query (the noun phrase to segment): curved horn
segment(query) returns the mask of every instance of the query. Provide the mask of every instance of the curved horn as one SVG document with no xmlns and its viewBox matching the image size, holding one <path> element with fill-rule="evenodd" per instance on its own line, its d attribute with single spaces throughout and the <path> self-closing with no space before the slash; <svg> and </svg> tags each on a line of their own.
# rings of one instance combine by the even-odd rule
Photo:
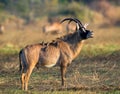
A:
<svg viewBox="0 0 120 94">
<path fill-rule="evenodd" d="M 86 33 L 85 28 L 81 22 L 81 21 L 75 18 L 75 20 L 77 20 L 79 22 L 80 26 L 84 33 L 85 31 Z"/>
<path fill-rule="evenodd" d="M 75 19 L 71 18 L 66 18 L 64 19 L 59 23 L 63 23 L 65 21 L 69 20 L 68 25 L 73 21 L 76 23 L 76 27 L 78 27 L 78 30 L 81 26 L 80 23 L 78 23 L 80 22 Z M 68 26 L 67 25 L 67 27 L 68 27 Z"/>
<path fill-rule="evenodd" d="M 77 29 L 81 28 L 83 31 L 84 33 L 85 31 L 85 27 L 82 25 L 81 21 L 75 18 L 74 19 L 72 18 L 67 18 L 63 19 L 60 23 L 63 23 L 64 21 L 71 20 L 67 23 L 70 24 L 73 20 L 75 22 L 77 27 L 79 28 Z"/>
<path fill-rule="evenodd" d="M 79 23 L 81 28 L 85 28 L 84 27 L 80 20 L 79 20 L 75 18 L 75 21 L 76 19 Z"/>
<path fill-rule="evenodd" d="M 78 23 L 75 19 L 71 18 L 66 18 L 64 19 L 59 23 L 63 23 L 65 21 L 70 20 L 69 23 L 72 21 L 76 22 L 77 23 Z"/>
</svg>

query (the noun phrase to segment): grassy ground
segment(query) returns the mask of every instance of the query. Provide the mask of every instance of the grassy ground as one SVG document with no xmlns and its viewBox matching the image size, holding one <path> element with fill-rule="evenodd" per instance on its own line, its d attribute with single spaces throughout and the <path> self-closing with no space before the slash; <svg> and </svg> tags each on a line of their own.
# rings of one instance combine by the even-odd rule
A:
<svg viewBox="0 0 120 94">
<path fill-rule="evenodd" d="M 0 50 L 0 94 L 119 94 L 120 92 L 120 43 L 119 39 L 120 39 L 119 27 L 99 28 L 95 28 L 95 30 L 93 26 L 93 31 L 95 31 L 95 36 L 94 38 L 87 41 L 83 47 L 81 54 L 73 62 L 69 67 L 67 72 L 66 87 L 62 88 L 61 86 L 60 71 L 59 67 L 49 68 L 51 69 L 43 68 L 37 69 L 35 68 L 30 78 L 29 85 L 29 91 L 25 92 L 21 90 L 19 67 L 18 54 L 19 50 L 27 44 L 37 43 L 42 41 L 43 40 L 48 41 L 53 39 L 57 36 L 53 35 L 45 35 L 40 32 L 41 31 L 31 32 L 32 31 L 26 32 L 19 32 L 11 31 L 11 33 L 7 32 L 3 35 L 0 36 L 0 45 L 1 43 Z M 10 36 L 12 37 L 7 37 Z"/>
</svg>

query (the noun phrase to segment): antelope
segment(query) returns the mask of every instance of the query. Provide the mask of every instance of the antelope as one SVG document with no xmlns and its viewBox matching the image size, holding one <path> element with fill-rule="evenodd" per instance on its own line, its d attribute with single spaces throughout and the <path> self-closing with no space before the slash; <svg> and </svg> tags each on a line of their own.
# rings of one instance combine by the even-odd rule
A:
<svg viewBox="0 0 120 94">
<path fill-rule="evenodd" d="M 54 22 L 48 25 L 43 26 L 43 33 L 56 33 L 57 34 L 62 33 L 62 29 L 63 29 L 61 24 L 58 22 Z"/>
<path fill-rule="evenodd" d="M 71 32 L 69 33 L 74 32 L 76 31 L 76 26 L 72 24 L 70 25 L 68 25 L 72 22 L 70 21 L 69 21 L 66 27 L 67 33 Z"/>
<path fill-rule="evenodd" d="M 3 34 L 5 30 L 4 25 L 0 24 L 0 34 Z"/>
<path fill-rule="evenodd" d="M 70 26 L 68 25 L 72 22 L 70 21 L 69 21 L 66 27 L 67 33 L 69 33 L 70 31 L 70 33 L 75 31 L 76 30 L 76 26 L 74 25 L 70 25 Z M 89 24 L 87 23 L 84 25 L 84 26 L 86 29 Z"/>
<path fill-rule="evenodd" d="M 28 83 L 30 76 L 32 72 L 35 67 L 39 67 L 42 66 L 50 68 L 56 65 L 60 66 L 61 74 L 61 79 L 62 86 L 65 86 L 65 77 L 68 65 L 72 64 L 71 63 L 79 54 L 83 45 L 84 41 L 85 40 L 89 38 L 93 38 L 93 31 L 87 30 L 78 19 L 74 18 L 66 18 L 61 21 L 62 24 L 65 21 L 72 21 L 76 23 L 76 32 L 70 33 L 72 34 L 64 35 L 63 37 L 59 38 L 49 43 L 40 43 L 31 45 L 27 45 L 26 47 L 21 50 L 20 49 L 19 57 L 20 63 L 21 79 L 22 89 L 24 90 L 28 90 Z"/>
</svg>

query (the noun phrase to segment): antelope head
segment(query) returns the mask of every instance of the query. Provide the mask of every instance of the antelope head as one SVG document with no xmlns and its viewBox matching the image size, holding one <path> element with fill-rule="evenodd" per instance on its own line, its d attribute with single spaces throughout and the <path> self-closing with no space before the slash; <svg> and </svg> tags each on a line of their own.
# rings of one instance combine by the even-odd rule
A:
<svg viewBox="0 0 120 94">
<path fill-rule="evenodd" d="M 61 23 L 63 23 L 63 22 L 68 20 L 69 22 L 68 23 L 69 25 L 72 21 L 76 23 L 76 31 L 78 32 L 78 36 L 79 34 L 81 38 L 84 39 L 93 38 L 93 31 L 88 30 L 85 28 L 89 25 L 87 24 L 86 23 L 83 27 L 83 25 L 80 20 L 79 20 L 75 18 L 66 18 L 62 20 Z"/>
</svg>

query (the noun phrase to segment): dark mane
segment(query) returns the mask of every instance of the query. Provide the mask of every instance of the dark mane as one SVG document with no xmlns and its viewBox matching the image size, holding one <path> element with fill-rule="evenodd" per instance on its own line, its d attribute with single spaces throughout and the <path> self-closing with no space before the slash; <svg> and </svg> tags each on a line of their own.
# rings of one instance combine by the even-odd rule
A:
<svg viewBox="0 0 120 94">
<path fill-rule="evenodd" d="M 45 46 L 52 45 L 57 46 L 58 42 L 62 41 L 72 43 L 73 44 L 78 41 L 78 35 L 79 37 L 78 32 L 73 32 L 75 33 L 71 33 L 63 36 L 55 39 L 55 40 L 50 41 L 52 42 L 41 42 L 40 45 Z"/>
<path fill-rule="evenodd" d="M 20 78 L 21 78 L 22 89 L 27 91 L 28 89 L 28 83 L 30 76 L 32 72 L 35 67 L 38 67 L 38 65 L 43 66 L 49 68 L 54 66 L 57 65 L 60 67 L 61 75 L 61 85 L 64 86 L 65 86 L 65 77 L 68 65 L 70 65 L 74 59 L 78 56 L 81 51 L 84 41 L 85 40 L 89 38 L 93 38 L 93 32 L 89 30 L 86 30 L 78 19 L 74 18 L 66 18 L 62 20 L 62 22 L 67 21 L 73 21 L 75 22 L 77 27 L 75 32 L 65 35 L 52 41 L 47 43 L 48 42 L 42 42 L 38 44 L 28 45 L 20 51 L 19 56 L 21 76 Z"/>
</svg>

